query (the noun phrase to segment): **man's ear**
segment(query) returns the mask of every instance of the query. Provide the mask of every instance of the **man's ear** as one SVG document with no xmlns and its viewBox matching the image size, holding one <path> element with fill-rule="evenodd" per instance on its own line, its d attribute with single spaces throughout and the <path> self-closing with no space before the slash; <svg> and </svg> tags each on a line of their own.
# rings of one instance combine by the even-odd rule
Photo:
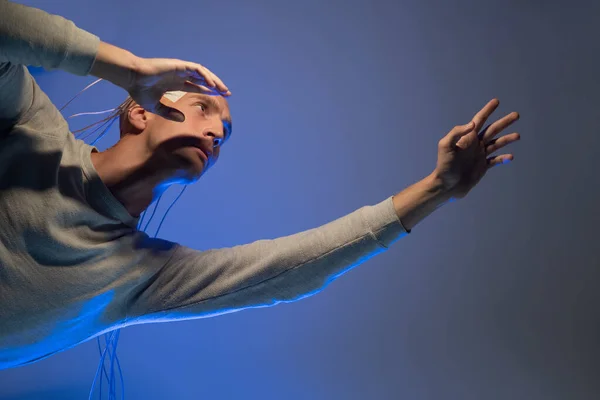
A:
<svg viewBox="0 0 600 400">
<path fill-rule="evenodd" d="M 138 105 L 128 110 L 127 114 L 128 118 L 127 118 L 130 126 L 137 131 L 143 131 L 147 126 L 150 117 L 150 113 L 148 113 L 145 109 Z"/>
</svg>

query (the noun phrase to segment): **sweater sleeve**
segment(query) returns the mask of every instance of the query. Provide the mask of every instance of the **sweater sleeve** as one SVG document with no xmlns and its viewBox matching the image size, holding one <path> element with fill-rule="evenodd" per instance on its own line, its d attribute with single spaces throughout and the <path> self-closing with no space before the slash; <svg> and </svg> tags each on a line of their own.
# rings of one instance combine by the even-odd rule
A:
<svg viewBox="0 0 600 400">
<path fill-rule="evenodd" d="M 34 102 L 35 81 L 24 66 L 40 66 L 46 69 L 61 69 L 74 74 L 82 76 L 89 74 L 95 59 L 100 41 L 98 37 L 77 27 L 74 23 L 60 16 L 49 14 L 41 10 L 10 2 L 6 0 L 0 0 L 0 124 L 0 128 L 5 128 L 9 123 L 19 121 L 31 108 Z"/>
<path fill-rule="evenodd" d="M 200 251 L 182 246 L 177 248 L 168 263 L 133 292 L 128 305 L 127 324 L 134 324 L 202 318 L 249 308 L 270 306 L 283 302 L 290 302 L 304 298 L 319 292 L 332 281 L 350 269 L 361 264 L 370 258 L 388 249 L 390 245 L 407 233 L 397 216 L 393 206 L 392 196 L 376 205 L 363 207 L 334 221 L 313 229 L 271 240 L 260 240 L 249 244 L 216 250 Z"/>
</svg>

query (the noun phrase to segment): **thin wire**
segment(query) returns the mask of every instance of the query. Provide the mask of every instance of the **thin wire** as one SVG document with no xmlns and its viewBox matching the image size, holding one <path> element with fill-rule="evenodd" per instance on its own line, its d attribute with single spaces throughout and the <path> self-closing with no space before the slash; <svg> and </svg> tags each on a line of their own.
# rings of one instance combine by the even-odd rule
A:
<svg viewBox="0 0 600 400">
<path fill-rule="evenodd" d="M 159 231 L 167 215 L 173 206 L 181 196 L 186 189 L 187 187 L 187 185 L 185 185 L 183 189 L 182 189 L 180 193 L 169 207 L 165 213 L 159 225 L 154 237 L 157 237 Z"/>
<path fill-rule="evenodd" d="M 104 363 L 105 358 L 105 354 L 110 351 L 107 345 L 108 341 L 106 341 L 106 334 L 105 337 L 105 345 L 104 350 L 101 356 L 101 363 L 98 365 L 102 365 L 102 368 L 100 380 L 100 390 L 99 395 L 100 393 L 100 400 L 102 396 L 101 393 L 102 393 L 103 377 L 107 377 L 106 378 L 108 384 L 109 379 L 108 377 L 108 373 L 105 372 L 105 361 Z"/>
<path fill-rule="evenodd" d="M 105 359 L 106 361 L 106 356 L 107 354 L 110 359 L 111 353 L 111 349 L 110 345 L 112 345 L 113 340 L 116 334 L 115 330 L 109 334 L 108 333 L 104 335 L 105 341 L 105 343 L 106 353 L 102 359 L 103 370 L 104 369 Z M 109 387 L 110 388 L 111 379 L 109 374 L 105 373 L 106 380 Z M 102 395 L 100 390 L 100 392 L 100 399 Z M 110 398 L 110 391 L 109 393 L 109 400 Z M 102 379 L 101 382 L 102 384 Z"/>
<path fill-rule="evenodd" d="M 142 225 L 144 219 L 147 213 L 146 211 L 148 210 L 146 210 L 141 214 L 140 219 L 138 222 L 138 230 L 140 230 L 140 228 Z"/>
<path fill-rule="evenodd" d="M 68 102 L 60 108 L 60 112 L 61 111 L 65 108 L 80 95 L 89 88 L 95 85 L 101 81 L 102 81 L 102 78 L 100 78 L 87 86 L 76 95 Z"/>
<path fill-rule="evenodd" d="M 75 130 L 72 131 L 73 134 L 75 134 L 86 131 L 94 126 L 104 123 L 109 120 L 115 117 L 112 115 L 110 116 L 105 118 L 94 123 L 79 129 Z"/>
<path fill-rule="evenodd" d="M 95 145 L 99 140 L 103 138 L 110 129 L 116 120 L 116 118 L 110 122 L 106 128 L 95 140 L 91 142 L 91 145 Z"/>
<path fill-rule="evenodd" d="M 116 399 L 116 382 L 114 378 L 114 371 L 116 352 L 116 343 L 118 342 L 118 338 L 120 334 L 120 330 L 116 330 L 116 333 L 115 344 L 113 348 L 111 359 L 111 377 L 110 381 L 111 383 L 111 392 L 112 398 Z"/>
<path fill-rule="evenodd" d="M 105 114 L 109 112 L 112 112 L 117 110 L 117 108 L 114 108 L 106 110 L 97 112 L 85 112 L 74 114 L 66 118 L 69 119 L 84 115 L 94 115 Z"/>
<path fill-rule="evenodd" d="M 110 123 L 110 120 L 106 120 L 103 124 L 97 127 L 92 131 L 84 135 L 85 130 L 84 132 L 82 132 L 79 136 L 75 136 L 79 139 L 84 140 L 93 135 L 108 124 Z M 87 128 L 91 128 L 91 125 L 90 127 Z"/>
<path fill-rule="evenodd" d="M 102 362 L 98 367 L 96 373 L 93 384 L 95 385 L 96 381 L 101 370 L 102 368 L 103 370 L 104 365 Z M 102 356 L 102 361 L 104 360 L 105 354 L 108 349 L 108 347 L 106 347 L 103 352 L 101 358 Z M 88 399 L 91 400 L 93 392 L 91 390 Z M 100 388 L 101 390 L 102 381 L 100 381 Z M 99 336 L 98 339 L 99 341 Z M 93 386 L 92 389 L 93 391 Z"/>
<path fill-rule="evenodd" d="M 104 375 L 108 376 L 104 366 L 104 363 L 99 364 L 99 367 L 101 364 L 102 368 L 100 380 L 100 393 L 102 390 L 102 378 Z M 100 340 L 97 341 L 99 353 L 102 358 L 102 352 Z"/>
<path fill-rule="evenodd" d="M 111 349 L 111 345 L 113 344 L 114 339 L 116 336 L 116 331 L 113 331 L 109 334 L 105 334 L 105 346 L 107 351 L 102 360 L 103 369 L 104 369 L 105 359 L 106 361 L 106 356 L 107 354 L 110 359 L 112 353 Z M 110 390 L 111 382 L 111 377 L 110 375 L 106 373 L 105 376 L 107 380 L 107 383 Z M 109 391 L 109 399 L 111 398 L 110 393 Z M 100 398 L 102 392 L 100 390 Z M 102 384 L 102 379 L 101 382 Z"/>
<path fill-rule="evenodd" d="M 159 203 L 162 197 L 162 193 L 155 204 L 153 212 L 148 222 L 144 228 L 143 231 L 145 232 L 148 228 L 148 227 L 154 216 L 157 210 L 158 206 Z"/>
</svg>

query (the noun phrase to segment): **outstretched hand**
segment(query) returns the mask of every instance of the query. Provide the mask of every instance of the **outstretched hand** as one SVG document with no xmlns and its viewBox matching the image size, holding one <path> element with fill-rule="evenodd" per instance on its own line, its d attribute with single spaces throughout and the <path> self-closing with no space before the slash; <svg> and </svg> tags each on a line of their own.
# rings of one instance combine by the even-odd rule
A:
<svg viewBox="0 0 600 400">
<path fill-rule="evenodd" d="M 173 121 L 183 122 L 185 117 L 181 112 L 160 102 L 166 91 L 182 91 L 214 95 L 228 96 L 232 94 L 227 87 L 218 77 L 205 67 L 199 64 L 176 59 L 154 58 L 141 58 L 138 62 L 130 83 L 126 89 L 134 101 L 145 109 Z"/>
<path fill-rule="evenodd" d="M 520 135 L 516 133 L 495 137 L 519 118 L 519 114 L 515 112 L 509 114 L 482 129 L 483 124 L 499 105 L 498 99 L 493 99 L 476 114 L 470 123 L 454 127 L 438 144 L 438 159 L 435 174 L 441 181 L 444 187 L 452 197 L 462 198 L 477 184 L 490 168 L 513 161 L 513 154 L 492 155 L 493 153 L 511 143 L 520 139 Z"/>
</svg>

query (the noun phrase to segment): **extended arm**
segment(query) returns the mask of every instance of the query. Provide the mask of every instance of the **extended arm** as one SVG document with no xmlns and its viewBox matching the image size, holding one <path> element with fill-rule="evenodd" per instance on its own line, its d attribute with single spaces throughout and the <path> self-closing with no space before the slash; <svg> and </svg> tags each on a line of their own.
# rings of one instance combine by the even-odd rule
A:
<svg viewBox="0 0 600 400">
<path fill-rule="evenodd" d="M 512 113 L 480 130 L 489 116 L 498 106 L 498 100 L 492 100 L 465 125 L 455 127 L 438 143 L 438 164 L 430 175 L 377 205 L 365 207 L 318 228 L 271 240 L 263 240 L 233 248 L 199 251 L 182 246 L 178 247 L 170 261 L 132 291 L 127 304 L 128 324 L 199 318 L 254 307 L 261 307 L 298 299 L 314 294 L 345 272 L 383 251 L 441 205 L 463 196 L 476 185 L 489 168 L 512 159 L 512 155 L 490 155 L 520 137 L 517 133 L 494 138 L 504 129 L 518 119 L 518 114 Z"/>
<path fill-rule="evenodd" d="M 351 213 L 319 227 L 287 236 L 228 248 L 200 251 L 179 245 L 170 260 L 164 266 L 142 281 L 130 294 L 127 304 L 127 325 L 131 324 L 200 318 L 255 307 L 262 307 L 297 300 L 318 292 L 343 273 L 387 249 L 407 232 L 395 213 L 392 197 L 375 205 L 363 207 Z"/>
<path fill-rule="evenodd" d="M 361 264 L 370 258 L 386 250 L 409 231 L 403 217 L 411 227 L 442 204 L 447 198 L 434 176 L 429 176 L 392 197 L 372 206 L 366 206 L 322 226 L 288 236 L 229 248 L 200 251 L 179 245 L 170 261 L 158 272 L 131 294 L 130 307 L 127 313 L 130 324 L 200 318 L 255 307 L 262 307 L 297 300 L 316 293 L 345 272 Z"/>
</svg>

